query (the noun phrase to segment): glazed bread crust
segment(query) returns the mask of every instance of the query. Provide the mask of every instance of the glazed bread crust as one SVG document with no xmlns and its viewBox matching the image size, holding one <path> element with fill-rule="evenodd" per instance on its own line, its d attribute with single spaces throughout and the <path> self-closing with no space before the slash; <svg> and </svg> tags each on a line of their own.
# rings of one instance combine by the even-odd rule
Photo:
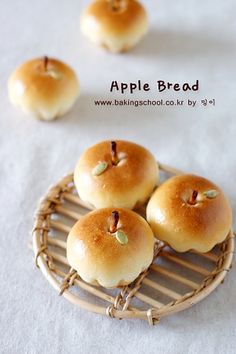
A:
<svg viewBox="0 0 236 354">
<path fill-rule="evenodd" d="M 109 50 L 113 52 L 120 52 L 128 50 L 132 47 L 145 35 L 148 30 L 148 19 L 146 11 L 139 1 L 133 0 L 126 0 L 120 1 L 120 5 L 117 9 L 112 7 L 112 1 L 106 0 L 96 0 L 83 12 L 81 19 L 81 29 L 84 34 L 90 38 L 90 40 L 100 45 L 104 46 Z"/>
<path fill-rule="evenodd" d="M 101 142 L 86 150 L 79 160 L 75 169 L 74 176 L 74 182 L 81 199 L 91 204 L 97 208 L 110 207 L 119 207 L 132 208 L 145 202 L 151 194 L 158 181 L 158 167 L 155 158 L 148 150 L 141 146 L 127 141 L 116 140 L 119 163 L 114 166 L 111 161 L 111 142 L 107 141 Z M 99 176 L 94 176 L 92 172 L 95 166 L 101 162 L 106 162 L 108 165 L 107 169 Z"/>
<path fill-rule="evenodd" d="M 82 217 L 72 228 L 67 239 L 67 257 L 70 264 L 87 283 L 98 284 L 108 288 L 113 287 L 126 285 L 133 281 L 139 274 L 151 264 L 153 258 L 154 240 L 153 232 L 147 222 L 140 216 L 136 213 L 128 209 L 116 209 L 119 213 L 119 217 L 118 230 L 122 230 L 128 236 L 128 244 L 120 244 L 115 237 L 109 231 L 109 227 L 113 208 L 106 208 L 91 212 Z"/>
<path fill-rule="evenodd" d="M 171 247 L 177 251 L 182 252 L 192 249 L 202 252 L 207 252 L 212 249 L 215 245 L 223 241 L 228 234 L 232 225 L 232 211 L 229 202 L 220 188 L 208 180 L 204 178 L 193 175 L 181 175 L 169 179 L 158 188 L 153 195 L 150 200 L 147 207 L 147 219 L 156 237 L 168 243 Z M 198 192 L 196 204 L 192 205 L 188 202 L 194 190 Z M 203 193 L 210 190 L 215 190 L 217 194 L 215 198 L 206 198 Z"/>
<path fill-rule="evenodd" d="M 79 92 L 79 83 L 75 73 L 68 65 L 56 59 L 50 58 L 47 63 L 47 70 L 45 70 L 44 63 L 44 58 L 38 58 L 26 62 L 16 69 L 10 77 L 8 83 L 8 89 L 10 100 L 14 105 L 22 108 L 25 112 L 30 113 L 40 119 L 47 120 L 51 120 L 66 113 L 74 103 L 78 96 Z"/>
</svg>

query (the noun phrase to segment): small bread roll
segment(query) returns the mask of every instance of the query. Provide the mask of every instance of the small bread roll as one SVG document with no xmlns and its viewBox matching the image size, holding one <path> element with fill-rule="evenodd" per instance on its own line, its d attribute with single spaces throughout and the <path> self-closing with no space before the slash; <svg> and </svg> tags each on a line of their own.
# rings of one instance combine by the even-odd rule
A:
<svg viewBox="0 0 236 354">
<path fill-rule="evenodd" d="M 161 240 L 166 242 L 175 250 L 179 252 L 184 252 L 190 250 L 195 250 L 204 253 L 209 251 L 217 244 L 223 242 L 229 232 L 232 225 L 232 211 L 229 203 L 221 189 L 207 179 L 193 175 L 181 175 L 169 179 L 158 188 L 153 195 L 150 200 L 147 207 L 147 219 L 156 237 Z"/>
<path fill-rule="evenodd" d="M 8 83 L 8 89 L 10 100 L 13 105 L 20 107 L 24 111 L 31 114 L 36 117 L 43 120 L 51 120 L 64 114 L 72 107 L 79 94 L 79 84 L 75 72 L 66 64 L 56 59 L 44 57 L 27 61 L 14 71 L 10 77 Z"/>
<path fill-rule="evenodd" d="M 151 194 L 158 181 L 158 166 L 152 154 L 142 146 L 126 141 L 117 140 L 112 142 L 108 141 L 101 142 L 91 147 L 83 153 L 77 164 L 74 174 L 74 182 L 79 195 L 81 199 L 91 204 L 96 208 L 113 207 L 118 207 L 133 208 L 143 204 Z"/>
<path fill-rule="evenodd" d="M 148 32 L 148 21 L 147 14 L 144 7 L 136 0 L 98 0 L 93 2 L 84 12 L 81 18 L 81 29 L 84 35 L 88 36 L 91 41 L 103 46 L 114 53 L 127 51 L 138 43 L 143 36 Z"/>
<path fill-rule="evenodd" d="M 76 270 L 81 278 L 87 282 L 96 285 L 100 285 L 109 288 L 126 285 L 134 281 L 141 272 L 148 268 L 152 261 L 154 249 L 154 238 L 153 233 L 147 222 L 139 214 L 127 209 L 119 209 L 106 208 L 91 212 L 82 217 L 72 228 L 67 239 L 67 258 L 71 267 Z"/>
</svg>

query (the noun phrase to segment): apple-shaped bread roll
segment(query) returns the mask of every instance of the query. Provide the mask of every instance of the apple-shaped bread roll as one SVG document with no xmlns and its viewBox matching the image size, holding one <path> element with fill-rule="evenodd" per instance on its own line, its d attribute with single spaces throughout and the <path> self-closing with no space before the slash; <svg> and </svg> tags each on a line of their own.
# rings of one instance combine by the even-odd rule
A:
<svg viewBox="0 0 236 354">
<path fill-rule="evenodd" d="M 224 241 L 228 234 L 232 225 L 232 211 L 229 202 L 220 188 L 208 180 L 204 178 L 193 175 L 181 175 L 169 179 L 160 186 L 155 192 L 149 201 L 147 208 L 147 219 L 156 237 L 161 240 L 167 242 L 175 251 L 184 252 L 192 249 L 204 253 L 212 249 L 215 245 Z"/>
<path fill-rule="evenodd" d="M 82 279 L 89 283 L 96 285 L 100 285 L 109 288 L 127 285 L 136 279 L 140 273 L 150 266 L 153 258 L 154 248 L 154 237 L 151 229 L 146 220 L 136 213 L 128 209 L 120 209 L 106 208 L 96 210 L 89 213 L 84 216 L 72 227 L 67 240 L 67 259 L 72 268 L 76 270 Z"/>
<path fill-rule="evenodd" d="M 91 204 L 97 208 L 112 207 L 118 207 L 133 208 L 144 203 L 148 199 L 152 192 L 158 181 L 158 167 L 154 157 L 146 148 L 131 142 L 119 140 L 115 141 L 103 141 L 91 147 L 84 152 L 77 163 L 74 173 L 74 180 L 76 188 L 81 199 Z"/>
<path fill-rule="evenodd" d="M 8 86 L 9 98 L 13 105 L 20 107 L 23 111 L 32 115 L 42 120 L 52 120 L 66 113 L 72 106 L 76 100 L 79 94 L 79 83 L 75 73 L 68 65 L 56 59 L 50 58 L 46 57 L 31 60 L 24 63 L 13 72 L 8 81 Z"/>
<path fill-rule="evenodd" d="M 112 52 L 123 52 L 128 50 L 137 44 L 140 40 L 148 31 L 148 20 L 146 11 L 139 1 L 135 0 L 95 0 L 86 8 L 81 18 L 81 30 L 91 41 L 106 48 Z"/>
</svg>

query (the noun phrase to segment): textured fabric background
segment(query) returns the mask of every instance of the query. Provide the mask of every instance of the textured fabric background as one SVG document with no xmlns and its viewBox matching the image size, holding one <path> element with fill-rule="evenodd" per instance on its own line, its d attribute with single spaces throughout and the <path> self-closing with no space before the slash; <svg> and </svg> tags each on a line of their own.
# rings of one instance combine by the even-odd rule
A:
<svg viewBox="0 0 236 354">
<path fill-rule="evenodd" d="M 72 353 L 210 353 L 235 353 L 236 322 L 235 317 L 236 296 L 235 267 L 224 282 L 213 294 L 193 308 L 162 320 L 159 326 L 151 328 L 143 321 L 114 321 L 79 309 L 57 295 L 40 272 L 33 265 L 32 254 L 27 245 L 33 220 L 33 214 L 38 200 L 49 186 L 74 167 L 76 161 L 84 149 L 98 141 L 108 138 L 120 138 L 133 140 L 149 148 L 161 162 L 169 164 L 183 170 L 197 173 L 211 179 L 221 186 L 229 197 L 235 212 L 236 206 L 235 175 L 236 171 L 235 148 L 236 125 L 235 120 L 235 101 L 236 79 L 235 62 L 236 8 L 234 0 L 176 1 L 167 0 L 145 1 L 150 17 L 150 32 L 138 47 L 124 55 L 113 55 L 93 46 L 81 34 L 79 28 L 80 12 L 89 1 L 42 0 L 38 1 L 23 0 L 19 1 L 1 0 L 0 5 L 0 171 L 0 193 L 1 199 L 0 290 L 0 352 L 12 354 L 19 353 Z M 11 106 L 8 100 L 6 87 L 8 78 L 13 69 L 27 59 L 45 54 L 58 57 L 72 65 L 79 75 L 81 84 L 81 96 L 72 111 L 60 120 L 49 123 L 37 121 L 25 115 Z M 125 96 L 125 98 L 176 99 L 216 99 L 216 105 L 189 107 L 94 107 L 93 99 L 121 98 L 120 94 L 109 94 L 111 80 L 134 81 L 138 79 L 148 82 L 154 87 L 156 80 L 168 80 L 173 82 L 200 81 L 200 89 L 198 93 L 165 92 L 158 94 L 153 88 L 151 92 Z"/>
</svg>

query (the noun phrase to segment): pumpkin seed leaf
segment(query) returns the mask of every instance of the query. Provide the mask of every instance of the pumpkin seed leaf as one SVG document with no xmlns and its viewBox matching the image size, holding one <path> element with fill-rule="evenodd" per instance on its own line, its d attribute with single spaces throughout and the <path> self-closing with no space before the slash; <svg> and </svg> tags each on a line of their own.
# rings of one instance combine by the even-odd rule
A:
<svg viewBox="0 0 236 354">
<path fill-rule="evenodd" d="M 47 72 L 49 76 L 50 76 L 57 80 L 61 79 L 62 77 L 61 73 L 57 72 L 59 71 L 53 70 L 48 70 Z"/>
<path fill-rule="evenodd" d="M 205 196 L 210 199 L 213 199 L 220 193 L 216 190 L 210 190 L 206 191 L 202 194 Z"/>
<path fill-rule="evenodd" d="M 108 163 L 106 162 L 101 162 L 99 163 L 93 168 L 92 173 L 94 176 L 98 176 L 102 174 L 107 168 L 108 167 Z"/>
<path fill-rule="evenodd" d="M 127 235 L 123 232 L 124 231 L 118 230 L 115 235 L 118 242 L 122 244 L 123 245 L 124 245 L 128 243 L 128 239 Z"/>
</svg>

